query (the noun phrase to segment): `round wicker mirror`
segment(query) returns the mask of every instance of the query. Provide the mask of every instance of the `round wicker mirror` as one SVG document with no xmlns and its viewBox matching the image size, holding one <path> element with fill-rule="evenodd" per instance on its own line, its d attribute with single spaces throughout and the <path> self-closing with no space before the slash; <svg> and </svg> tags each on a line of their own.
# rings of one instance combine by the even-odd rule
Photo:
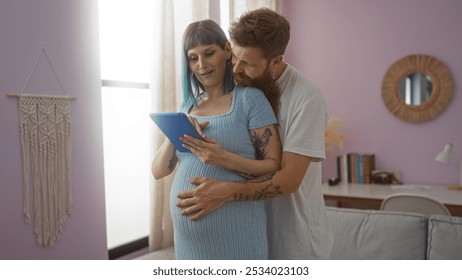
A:
<svg viewBox="0 0 462 280">
<path fill-rule="evenodd" d="M 386 73 L 382 83 L 382 97 L 385 105 L 390 112 L 395 116 L 403 120 L 410 122 L 422 122 L 430 120 L 434 118 L 444 110 L 451 100 L 453 91 L 453 83 L 451 74 L 448 68 L 440 61 L 432 56 L 418 54 L 404 57 L 392 64 Z M 415 74 L 421 74 L 417 76 L 425 77 L 416 83 Z M 423 102 L 411 101 L 417 99 Z"/>
</svg>

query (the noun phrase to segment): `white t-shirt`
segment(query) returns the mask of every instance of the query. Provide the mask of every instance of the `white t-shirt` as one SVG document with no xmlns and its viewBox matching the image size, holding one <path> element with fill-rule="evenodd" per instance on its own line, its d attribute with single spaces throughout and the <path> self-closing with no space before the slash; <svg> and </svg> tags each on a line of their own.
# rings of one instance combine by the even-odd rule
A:
<svg viewBox="0 0 462 280">
<path fill-rule="evenodd" d="M 310 163 L 299 189 L 294 193 L 267 200 L 269 259 L 328 259 L 333 243 L 333 235 L 327 223 L 322 187 L 321 161 Z M 323 96 L 318 87 L 305 76 L 289 64 L 284 72 L 277 82 L 281 89 L 281 105 L 279 114 L 280 134 L 284 152 L 290 152 L 310 157 L 325 158 L 324 133 L 328 118 L 326 104 Z"/>
</svg>

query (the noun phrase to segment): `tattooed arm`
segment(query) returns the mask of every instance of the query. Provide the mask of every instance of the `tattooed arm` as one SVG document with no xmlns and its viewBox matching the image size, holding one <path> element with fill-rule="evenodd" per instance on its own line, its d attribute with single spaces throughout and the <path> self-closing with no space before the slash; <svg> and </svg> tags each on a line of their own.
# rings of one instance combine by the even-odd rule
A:
<svg viewBox="0 0 462 280">
<path fill-rule="evenodd" d="M 152 167 L 152 173 L 155 179 L 160 179 L 172 173 L 176 166 L 178 161 L 175 152 L 176 150 L 173 144 L 172 144 L 167 138 L 155 155 L 152 164 L 151 169 Z"/>
<path fill-rule="evenodd" d="M 280 168 L 281 146 L 277 125 L 273 125 L 255 129 L 250 131 L 251 137 L 256 149 L 256 159 L 251 159 L 240 156 L 222 149 L 220 145 L 214 140 L 202 141 L 192 137 L 182 138 L 186 148 L 188 148 L 206 164 L 213 164 L 236 172 L 246 178 L 252 178 L 273 172 Z M 167 139 L 160 148 L 153 159 L 152 166 L 152 173 L 155 179 L 159 179 L 172 173 L 177 163 L 177 159 L 175 155 L 175 147 Z"/>
<path fill-rule="evenodd" d="M 178 194 L 178 196 L 181 200 L 177 203 L 177 207 L 183 207 L 181 215 L 190 215 L 190 220 L 197 220 L 222 206 L 224 203 L 233 201 L 254 200 L 270 199 L 282 195 L 288 194 L 297 191 L 309 165 L 313 158 L 289 152 L 283 152 L 282 155 L 281 169 L 271 175 L 267 175 L 260 178 L 244 182 L 225 182 L 219 181 L 209 178 L 192 178 L 190 181 L 198 187 Z"/>
<path fill-rule="evenodd" d="M 190 137 L 186 137 L 180 138 L 184 142 L 184 146 L 197 156 L 201 161 L 207 164 L 212 164 L 238 173 L 245 178 L 253 178 L 276 171 L 280 169 L 281 151 L 281 145 L 277 125 L 271 125 L 260 128 L 251 130 L 250 135 L 256 150 L 255 159 L 247 158 L 224 150 L 215 140 L 207 138 L 203 141 Z"/>
</svg>

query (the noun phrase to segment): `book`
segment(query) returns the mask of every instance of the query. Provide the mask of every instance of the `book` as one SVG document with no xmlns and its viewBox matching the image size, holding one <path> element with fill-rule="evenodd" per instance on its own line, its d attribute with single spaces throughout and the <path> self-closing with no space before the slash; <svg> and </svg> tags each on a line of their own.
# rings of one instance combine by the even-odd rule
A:
<svg viewBox="0 0 462 280">
<path fill-rule="evenodd" d="M 340 181 L 341 182 L 347 183 L 348 181 L 348 169 L 347 156 L 346 154 L 342 154 L 342 155 L 337 156 L 337 174 Z"/>
<path fill-rule="evenodd" d="M 375 171 L 375 155 L 373 154 L 363 154 L 363 165 L 364 183 L 367 184 L 371 184 L 372 182 L 372 173 L 374 169 Z"/>
<path fill-rule="evenodd" d="M 338 181 L 342 181 L 342 177 L 341 162 L 341 155 L 340 155 L 336 157 L 337 177 L 340 180 Z"/>
<path fill-rule="evenodd" d="M 356 178 L 356 183 L 364 184 L 364 172 L 363 155 L 361 154 L 356 154 L 355 156 L 356 162 L 355 160 L 357 173 Z"/>
<path fill-rule="evenodd" d="M 372 184 L 372 171 L 375 170 L 375 154 L 367 153 L 363 154 L 359 153 L 348 153 L 337 156 L 336 160 L 337 168 L 337 178 L 342 182 L 349 183 Z"/>
<path fill-rule="evenodd" d="M 356 181 L 356 176 L 355 159 L 355 153 L 348 153 L 347 155 L 348 163 L 348 167 L 349 173 L 348 171 L 349 177 L 348 182 L 351 183 L 355 183 Z"/>
</svg>

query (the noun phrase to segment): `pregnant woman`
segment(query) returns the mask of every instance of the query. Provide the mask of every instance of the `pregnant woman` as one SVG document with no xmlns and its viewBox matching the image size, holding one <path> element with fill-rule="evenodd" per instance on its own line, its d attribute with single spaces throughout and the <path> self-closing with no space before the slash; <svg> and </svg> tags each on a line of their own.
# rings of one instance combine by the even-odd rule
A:
<svg viewBox="0 0 462 280">
<path fill-rule="evenodd" d="M 168 139 L 161 146 L 153 159 L 152 172 L 155 179 L 159 179 L 172 173 L 177 168 L 173 182 L 170 203 L 171 214 L 174 225 L 174 245 L 177 259 L 267 259 L 268 255 L 265 208 L 263 201 L 241 202 L 226 203 L 221 207 L 198 221 L 193 221 L 180 214 L 182 209 L 176 207 L 178 193 L 195 187 L 188 182 L 191 177 L 209 177 L 227 181 L 238 181 L 254 176 L 259 176 L 276 171 L 280 168 L 281 147 L 278 131 L 277 119 L 272 107 L 278 107 L 269 103 L 262 91 L 255 88 L 235 86 L 232 74 L 231 47 L 222 29 L 212 19 L 191 23 L 186 29 L 183 38 L 183 84 L 184 98 L 181 111 L 189 115 L 207 141 L 201 141 L 199 145 L 207 145 L 199 150 L 194 149 L 194 140 L 186 136 L 183 140 L 191 152 L 178 152 Z"/>
</svg>

